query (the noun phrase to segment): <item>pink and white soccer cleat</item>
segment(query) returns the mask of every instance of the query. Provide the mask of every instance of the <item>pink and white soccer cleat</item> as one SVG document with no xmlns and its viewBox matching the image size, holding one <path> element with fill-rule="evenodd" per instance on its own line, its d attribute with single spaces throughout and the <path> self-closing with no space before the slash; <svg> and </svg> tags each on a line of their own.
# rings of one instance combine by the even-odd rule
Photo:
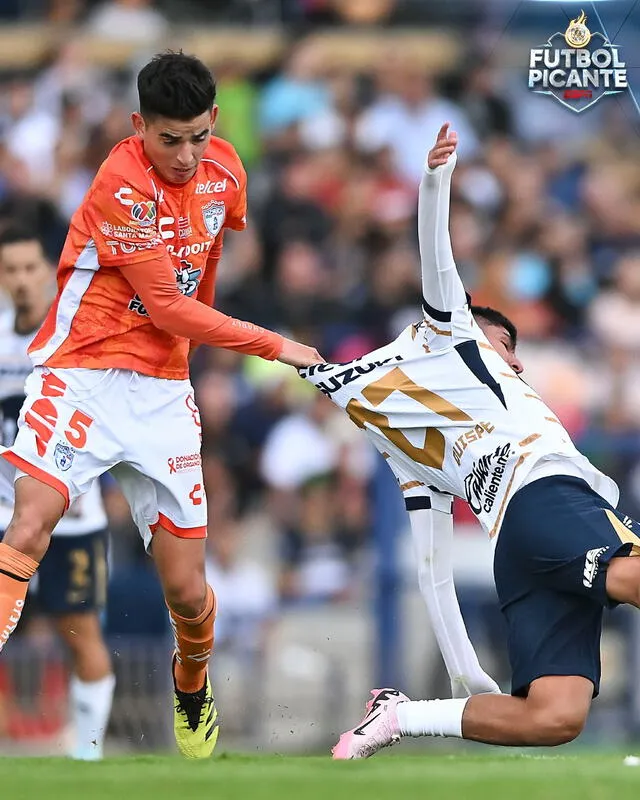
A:
<svg viewBox="0 0 640 800">
<path fill-rule="evenodd" d="M 338 742 L 332 750 L 333 759 L 345 760 L 367 758 L 375 754 L 378 750 L 397 743 L 401 737 L 396 710 L 398 703 L 410 700 L 407 696 L 395 689 L 387 688 L 371 690 L 373 697 L 366 705 L 366 714 L 357 727 L 342 734 Z"/>
</svg>

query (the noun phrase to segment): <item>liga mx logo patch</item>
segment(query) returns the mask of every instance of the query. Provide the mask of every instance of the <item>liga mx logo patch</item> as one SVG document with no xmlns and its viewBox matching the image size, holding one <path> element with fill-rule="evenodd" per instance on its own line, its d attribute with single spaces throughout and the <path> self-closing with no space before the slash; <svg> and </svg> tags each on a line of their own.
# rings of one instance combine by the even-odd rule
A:
<svg viewBox="0 0 640 800">
<path fill-rule="evenodd" d="M 72 465 L 74 458 L 76 452 L 74 448 L 58 442 L 54 450 L 54 460 L 59 470 L 63 471 L 67 471 Z"/>
<path fill-rule="evenodd" d="M 621 60 L 619 46 L 613 45 L 603 33 L 590 31 L 587 25 L 587 16 L 582 10 L 578 17 L 571 20 L 565 32 L 555 32 L 544 46 L 530 49 L 528 85 L 533 92 L 550 96 L 575 113 L 580 113 L 594 106 L 602 97 L 621 93 L 628 88 L 626 63 Z"/>
<path fill-rule="evenodd" d="M 217 236 L 221 229 L 224 223 L 226 215 L 226 210 L 224 201 L 213 200 L 202 207 L 203 219 L 208 232 L 212 236 Z"/>
<path fill-rule="evenodd" d="M 152 201 L 141 201 L 134 204 L 131 209 L 131 217 L 140 227 L 148 227 L 154 224 L 156 220 L 156 204 Z"/>
</svg>

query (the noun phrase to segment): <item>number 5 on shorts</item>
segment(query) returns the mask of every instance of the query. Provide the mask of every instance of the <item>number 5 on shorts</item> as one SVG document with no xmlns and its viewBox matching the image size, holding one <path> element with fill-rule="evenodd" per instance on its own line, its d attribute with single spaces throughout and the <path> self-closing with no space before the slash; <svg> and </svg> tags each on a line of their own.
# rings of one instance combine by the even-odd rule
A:
<svg viewBox="0 0 640 800">
<path fill-rule="evenodd" d="M 93 419 L 83 412 L 76 410 L 71 417 L 68 424 L 68 428 L 65 432 L 65 437 L 70 444 L 77 448 L 83 448 L 87 440 L 87 430 L 93 424 Z"/>
<path fill-rule="evenodd" d="M 46 398 L 38 398 L 25 415 L 25 423 L 35 432 L 37 454 L 42 458 L 45 454 L 49 443 L 53 435 L 54 429 L 58 419 L 58 412 L 50 399 Z M 68 427 L 64 432 L 67 440 L 71 445 L 79 449 L 85 446 L 87 439 L 87 431 L 93 422 L 93 419 L 83 412 L 75 410 L 68 423 Z"/>
</svg>

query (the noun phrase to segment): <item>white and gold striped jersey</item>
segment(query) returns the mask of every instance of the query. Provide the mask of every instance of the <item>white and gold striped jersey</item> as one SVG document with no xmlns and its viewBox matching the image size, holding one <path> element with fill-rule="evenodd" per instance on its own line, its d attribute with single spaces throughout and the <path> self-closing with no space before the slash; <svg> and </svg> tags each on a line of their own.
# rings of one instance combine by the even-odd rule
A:
<svg viewBox="0 0 640 800">
<path fill-rule="evenodd" d="M 423 319 L 403 331 L 395 341 L 352 362 L 341 364 L 320 364 L 300 371 L 302 375 L 346 411 L 356 424 L 363 428 L 394 471 L 407 500 L 407 509 L 431 506 L 443 511 L 451 508 L 451 495 L 465 499 L 491 539 L 497 536 L 509 501 L 519 487 L 553 474 L 579 476 L 615 507 L 619 493 L 615 482 L 598 470 L 576 449 L 563 425 L 530 386 L 511 370 L 486 339 L 470 312 L 467 296 L 455 266 L 448 231 L 450 182 L 455 164 L 455 156 L 445 166 L 425 171 L 419 191 L 419 233 L 423 288 Z"/>
</svg>

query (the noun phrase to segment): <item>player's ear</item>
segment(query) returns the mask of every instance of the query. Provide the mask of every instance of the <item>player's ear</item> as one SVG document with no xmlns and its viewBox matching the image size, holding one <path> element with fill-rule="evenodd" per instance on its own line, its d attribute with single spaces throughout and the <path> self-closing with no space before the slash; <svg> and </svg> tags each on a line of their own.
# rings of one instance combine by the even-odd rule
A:
<svg viewBox="0 0 640 800">
<path fill-rule="evenodd" d="M 214 130 L 216 121 L 218 116 L 219 106 L 215 104 L 214 104 L 212 108 L 210 120 L 211 128 L 212 132 Z"/>
<path fill-rule="evenodd" d="M 133 112 L 131 116 L 131 120 L 135 131 L 138 136 L 142 138 L 144 137 L 145 129 L 146 128 L 144 119 L 139 112 Z"/>
</svg>

